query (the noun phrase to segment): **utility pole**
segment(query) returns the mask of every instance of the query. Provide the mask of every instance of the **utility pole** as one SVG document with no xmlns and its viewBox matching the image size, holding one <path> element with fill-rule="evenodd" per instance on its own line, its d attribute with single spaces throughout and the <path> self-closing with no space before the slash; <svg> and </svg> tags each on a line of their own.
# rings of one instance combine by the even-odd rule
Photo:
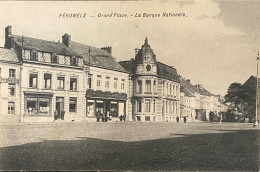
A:
<svg viewBox="0 0 260 172">
<path fill-rule="evenodd" d="M 256 109 L 255 122 L 253 126 L 254 127 L 258 126 L 259 125 L 258 120 L 258 102 L 259 104 L 258 100 L 259 96 L 258 93 L 259 95 L 258 91 L 259 93 L 258 89 L 259 91 L 258 75 L 258 70 L 259 56 L 259 52 L 258 52 L 256 61 L 257 65 L 257 74 L 256 78 L 257 76 L 256 80 L 257 84 L 256 85 Z"/>
</svg>

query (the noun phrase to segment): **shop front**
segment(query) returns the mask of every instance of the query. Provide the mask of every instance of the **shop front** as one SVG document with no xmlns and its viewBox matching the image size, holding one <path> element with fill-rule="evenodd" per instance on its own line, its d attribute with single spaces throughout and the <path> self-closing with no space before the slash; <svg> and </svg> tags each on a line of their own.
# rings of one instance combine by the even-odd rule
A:
<svg viewBox="0 0 260 172">
<path fill-rule="evenodd" d="M 49 122 L 53 121 L 52 106 L 52 101 L 53 93 L 33 92 L 24 92 L 24 111 L 23 122 Z"/>
<path fill-rule="evenodd" d="M 104 122 L 115 121 L 119 121 L 119 118 L 122 114 L 122 116 L 126 115 L 126 103 L 127 95 L 123 93 L 117 93 L 105 92 L 99 91 L 87 90 L 86 94 L 87 104 L 87 115 L 88 121 L 95 122 L 93 121 Z"/>
</svg>

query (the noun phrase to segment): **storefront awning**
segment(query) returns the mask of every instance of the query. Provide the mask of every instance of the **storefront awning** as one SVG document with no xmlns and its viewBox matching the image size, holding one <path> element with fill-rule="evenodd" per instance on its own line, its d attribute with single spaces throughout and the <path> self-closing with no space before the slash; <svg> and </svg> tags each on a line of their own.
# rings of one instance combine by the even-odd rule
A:
<svg viewBox="0 0 260 172">
<path fill-rule="evenodd" d="M 24 91 L 24 95 L 27 96 L 35 96 L 48 97 L 52 97 L 53 95 L 53 93 L 51 92 L 34 92 Z"/>
<path fill-rule="evenodd" d="M 120 100 L 126 100 L 127 98 L 127 94 L 123 93 L 115 93 L 107 92 L 97 91 L 91 90 L 87 90 L 86 93 L 86 97 L 89 98 L 105 99 Z"/>
</svg>

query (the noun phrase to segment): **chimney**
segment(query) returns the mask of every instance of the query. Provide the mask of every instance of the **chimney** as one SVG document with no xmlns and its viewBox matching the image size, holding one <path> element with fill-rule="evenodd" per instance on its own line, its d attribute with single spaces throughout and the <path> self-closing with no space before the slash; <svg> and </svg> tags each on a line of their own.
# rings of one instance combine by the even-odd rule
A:
<svg viewBox="0 0 260 172">
<path fill-rule="evenodd" d="M 139 53 L 137 52 L 141 49 L 136 48 L 135 51 L 135 56 Z"/>
<path fill-rule="evenodd" d="M 71 47 L 71 36 L 70 35 L 66 33 L 66 35 L 65 33 L 62 37 L 62 43 L 66 45 L 67 47 Z"/>
<path fill-rule="evenodd" d="M 190 82 L 190 79 L 185 80 L 188 82 Z"/>
<path fill-rule="evenodd" d="M 202 84 L 199 84 L 195 85 L 196 88 L 203 89 L 203 85 Z"/>
<path fill-rule="evenodd" d="M 5 30 L 5 48 L 11 48 L 11 39 L 10 38 L 12 34 L 12 25 L 11 27 L 10 25 L 6 27 Z"/>
<path fill-rule="evenodd" d="M 112 54 L 112 47 L 110 46 L 106 47 L 101 47 L 101 49 L 106 51 L 110 54 Z"/>
</svg>

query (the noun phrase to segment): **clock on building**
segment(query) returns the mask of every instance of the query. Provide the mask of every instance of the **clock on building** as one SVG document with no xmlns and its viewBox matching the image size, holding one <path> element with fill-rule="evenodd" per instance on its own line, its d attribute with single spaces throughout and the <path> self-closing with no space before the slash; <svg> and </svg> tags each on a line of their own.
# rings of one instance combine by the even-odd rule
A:
<svg viewBox="0 0 260 172">
<path fill-rule="evenodd" d="M 146 65 L 146 70 L 149 71 L 151 70 L 151 65 Z"/>
</svg>

